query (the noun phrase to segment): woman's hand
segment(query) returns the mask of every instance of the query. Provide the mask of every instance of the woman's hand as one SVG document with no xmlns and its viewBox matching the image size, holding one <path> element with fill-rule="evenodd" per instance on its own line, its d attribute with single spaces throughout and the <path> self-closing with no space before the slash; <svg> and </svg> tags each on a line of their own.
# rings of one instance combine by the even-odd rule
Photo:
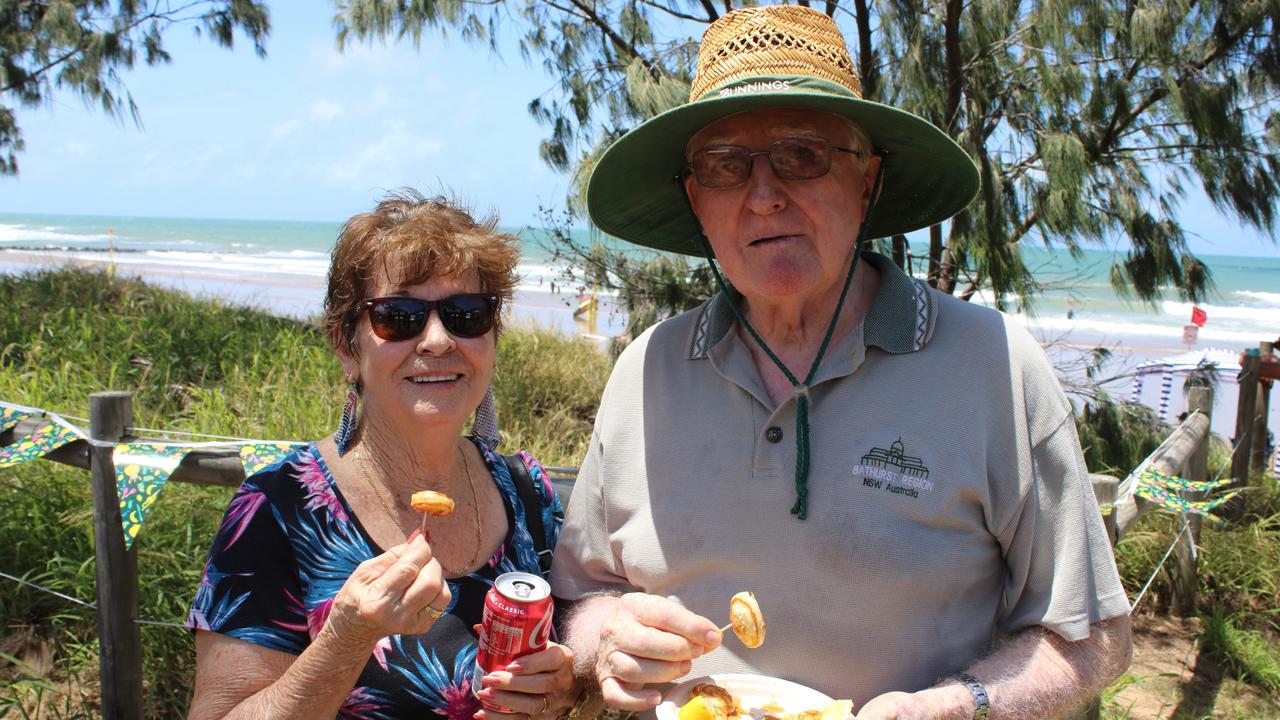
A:
<svg viewBox="0 0 1280 720">
<path fill-rule="evenodd" d="M 507 708 L 512 712 L 506 713 L 485 709 L 476 715 L 482 720 L 495 720 L 518 717 L 522 720 L 551 720 L 558 717 L 574 705 L 581 689 L 572 672 L 573 654 L 569 647 L 549 642 L 545 649 L 518 658 L 503 669 L 490 672 L 481 678 L 483 688 L 477 695 L 486 703 Z"/>
<path fill-rule="evenodd" d="M 451 595 L 439 564 L 433 557 L 431 547 L 422 535 L 416 532 L 405 543 L 394 547 L 383 554 L 360 564 L 335 596 L 326 626 L 337 635 L 353 642 L 373 644 L 385 637 L 395 634 L 418 634 L 426 632 L 449 605 Z"/>
</svg>

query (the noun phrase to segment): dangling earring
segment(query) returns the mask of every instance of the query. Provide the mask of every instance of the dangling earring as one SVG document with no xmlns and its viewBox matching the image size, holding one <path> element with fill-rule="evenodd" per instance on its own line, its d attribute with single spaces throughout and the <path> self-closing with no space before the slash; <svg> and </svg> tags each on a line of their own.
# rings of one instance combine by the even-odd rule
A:
<svg viewBox="0 0 1280 720">
<path fill-rule="evenodd" d="M 349 380 L 349 386 L 347 396 L 341 416 L 340 422 L 334 436 L 338 454 L 341 458 L 346 453 L 356 424 L 356 412 L 359 396 L 357 390 L 357 381 Z"/>
<path fill-rule="evenodd" d="M 485 395 L 475 412 L 472 428 L 473 434 L 478 437 L 488 449 L 495 450 L 499 441 L 497 414 L 492 386 L 490 384 Z"/>
</svg>

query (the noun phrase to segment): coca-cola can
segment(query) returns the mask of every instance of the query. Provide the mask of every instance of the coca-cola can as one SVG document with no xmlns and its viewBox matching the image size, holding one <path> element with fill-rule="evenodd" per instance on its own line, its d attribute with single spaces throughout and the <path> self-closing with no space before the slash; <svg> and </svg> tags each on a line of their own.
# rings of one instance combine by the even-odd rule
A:
<svg viewBox="0 0 1280 720">
<path fill-rule="evenodd" d="M 552 626 L 553 604 L 549 583 L 537 575 L 519 572 L 501 574 L 486 595 L 471 686 L 472 692 L 477 694 L 482 688 L 480 679 L 489 672 L 504 668 L 517 658 L 546 648 Z M 481 701 L 487 708 L 509 713 L 508 709 Z"/>
</svg>

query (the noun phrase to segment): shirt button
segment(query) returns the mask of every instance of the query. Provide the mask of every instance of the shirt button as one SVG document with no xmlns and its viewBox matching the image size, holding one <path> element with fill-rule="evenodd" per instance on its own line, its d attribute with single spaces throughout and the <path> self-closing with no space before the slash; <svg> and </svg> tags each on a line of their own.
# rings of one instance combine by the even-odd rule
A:
<svg viewBox="0 0 1280 720">
<path fill-rule="evenodd" d="M 781 441 L 783 436 L 782 428 L 775 426 L 767 428 L 765 436 L 770 443 L 777 443 Z"/>
</svg>

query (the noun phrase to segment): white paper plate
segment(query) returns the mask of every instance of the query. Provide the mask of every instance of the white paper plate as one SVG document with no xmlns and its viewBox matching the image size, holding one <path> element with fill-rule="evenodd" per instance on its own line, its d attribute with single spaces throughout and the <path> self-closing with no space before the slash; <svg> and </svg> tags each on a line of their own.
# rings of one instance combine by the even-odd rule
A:
<svg viewBox="0 0 1280 720">
<path fill-rule="evenodd" d="M 665 696 L 656 710 L 657 720 L 678 720 L 678 710 L 690 699 L 693 686 L 709 682 L 726 688 L 736 698 L 741 708 L 748 711 L 761 706 L 771 704 L 781 706 L 789 715 L 810 709 L 820 710 L 833 700 L 827 695 L 803 685 L 774 677 L 751 674 L 718 673 L 692 679 L 673 687 Z"/>
</svg>

